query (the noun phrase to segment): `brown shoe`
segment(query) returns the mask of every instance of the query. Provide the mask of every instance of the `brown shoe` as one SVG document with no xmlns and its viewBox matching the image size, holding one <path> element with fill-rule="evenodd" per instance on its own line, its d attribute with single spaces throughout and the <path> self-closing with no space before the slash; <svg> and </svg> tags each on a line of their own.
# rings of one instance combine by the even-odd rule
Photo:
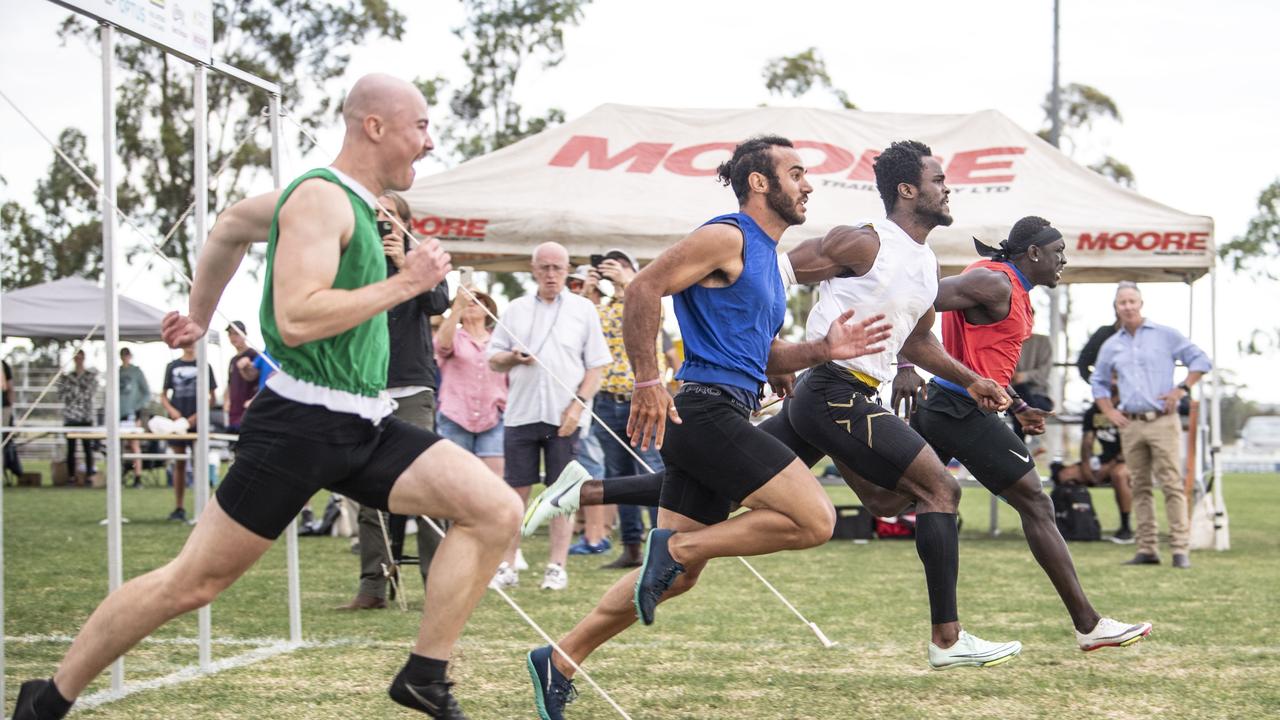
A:
<svg viewBox="0 0 1280 720">
<path fill-rule="evenodd" d="M 353 611 L 362 610 L 385 609 L 387 606 L 385 599 L 363 594 L 357 594 L 353 600 L 347 604 L 335 607 L 334 610 L 339 611 Z"/>
<path fill-rule="evenodd" d="M 1144 553 L 1137 553 L 1133 558 L 1122 564 L 1129 565 L 1135 565 L 1160 564 L 1160 560 L 1157 555 Z"/>
<path fill-rule="evenodd" d="M 624 544 L 620 555 L 615 560 L 600 567 L 600 569 L 625 569 L 639 567 L 643 564 L 642 545 L 638 544 Z"/>
<path fill-rule="evenodd" d="M 1172 562 L 1172 567 L 1180 569 L 1189 569 L 1191 565 L 1188 554 L 1177 553 L 1173 555 Z"/>
</svg>

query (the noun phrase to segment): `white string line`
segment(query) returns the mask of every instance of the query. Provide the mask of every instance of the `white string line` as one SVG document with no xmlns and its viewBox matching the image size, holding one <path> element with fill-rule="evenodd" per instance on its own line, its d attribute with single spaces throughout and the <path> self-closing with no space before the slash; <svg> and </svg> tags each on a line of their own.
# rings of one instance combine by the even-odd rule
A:
<svg viewBox="0 0 1280 720">
<path fill-rule="evenodd" d="M 599 684 L 558 645 L 509 595 L 500 588 L 495 586 L 490 586 L 526 623 L 562 657 L 568 662 L 575 672 L 575 677 L 579 675 L 608 702 L 621 717 L 627 720 L 632 720 L 626 712 Z M 424 521 L 443 539 L 446 532 L 432 519 L 422 514 L 419 518 Z"/>
<path fill-rule="evenodd" d="M 164 254 L 162 248 L 172 237 L 194 207 L 197 199 L 193 198 L 188 206 L 166 234 L 159 245 L 152 241 L 150 235 L 129 217 L 107 196 L 105 191 L 63 152 L 16 104 L 7 94 L 0 90 L 0 95 L 21 118 L 54 150 L 55 154 L 77 174 L 108 206 L 112 214 L 118 217 L 149 245 L 153 253 L 117 291 L 122 294 L 126 291 L 151 268 L 151 263 L 155 256 L 164 260 L 181 279 L 191 284 L 190 280 L 174 262 Z M 15 428 L 25 423 L 38 405 L 67 370 L 67 365 L 61 365 L 27 410 L 14 424 Z M 267 115 L 263 114 L 213 176 L 215 182 L 228 167 L 239 151 L 260 128 Z M 103 322 L 99 321 L 74 347 L 79 352 L 102 327 Z M 15 437 L 11 435 L 0 440 L 1 449 Z"/>
<path fill-rule="evenodd" d="M 494 321 L 497 326 L 502 327 L 518 346 L 524 349 L 547 373 L 553 380 L 569 393 L 611 437 L 616 441 L 643 467 L 652 475 L 655 471 L 633 448 L 630 444 L 617 435 L 593 410 L 588 404 L 579 398 L 576 389 L 572 389 L 535 355 L 519 336 L 503 323 L 501 319 L 476 298 L 470 289 L 460 284 L 459 288 Z M 814 622 L 810 621 L 770 583 L 744 557 L 738 556 L 739 560 L 789 609 L 807 626 L 814 631 L 820 641 L 828 648 L 834 644 L 826 637 Z M 320 147 L 318 139 L 289 115 L 284 116 L 317 147 Z M 397 214 L 388 210 L 387 214 L 403 232 L 408 233 Z"/>
</svg>

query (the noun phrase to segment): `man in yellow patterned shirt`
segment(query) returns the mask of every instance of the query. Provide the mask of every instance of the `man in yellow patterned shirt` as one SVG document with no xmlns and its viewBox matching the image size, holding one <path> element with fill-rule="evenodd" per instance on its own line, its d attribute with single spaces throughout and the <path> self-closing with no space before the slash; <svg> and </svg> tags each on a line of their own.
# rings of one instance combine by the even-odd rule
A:
<svg viewBox="0 0 1280 720">
<path fill-rule="evenodd" d="M 613 285 L 613 295 L 604 297 L 597 307 L 605 337 L 614 361 L 605 368 L 601 388 L 594 399 L 594 411 L 601 421 L 591 427 L 605 455 L 605 484 L 609 478 L 649 473 L 632 455 L 631 449 L 610 436 L 609 430 L 625 441 L 635 379 L 623 345 L 622 321 L 625 292 L 627 286 L 639 270 L 638 264 L 631 255 L 620 249 L 611 249 L 587 281 L 606 279 Z M 602 567 L 611 569 L 639 567 L 642 561 L 641 551 L 645 532 L 641 509 L 633 505 L 618 505 L 621 530 L 622 552 L 615 560 Z M 661 472 L 665 467 L 656 447 L 644 451 L 635 450 L 653 472 Z M 665 356 L 659 344 L 658 351 L 660 377 L 666 375 Z M 649 507 L 650 525 L 656 528 L 656 508 Z"/>
</svg>

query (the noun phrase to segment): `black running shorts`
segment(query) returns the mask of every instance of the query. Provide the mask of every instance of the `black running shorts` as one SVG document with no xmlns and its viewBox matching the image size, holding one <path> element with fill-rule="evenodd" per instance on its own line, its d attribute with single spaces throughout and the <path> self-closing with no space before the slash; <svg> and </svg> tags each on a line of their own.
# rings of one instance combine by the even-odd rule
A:
<svg viewBox="0 0 1280 720">
<path fill-rule="evenodd" d="M 926 445 L 924 439 L 881 403 L 875 390 L 838 365 L 828 363 L 815 367 L 803 374 L 784 410 L 795 432 L 813 447 L 848 466 L 866 480 L 886 489 L 895 490 L 900 479 Z"/>
<path fill-rule="evenodd" d="M 796 455 L 781 442 L 751 424 L 749 409 L 715 386 L 686 382 L 676 396 L 675 402 L 682 424 L 667 422 L 664 443 L 661 454 L 666 465 L 659 506 L 709 526 L 727 519 L 733 503 L 739 503 L 776 476 L 795 459 Z"/>
<path fill-rule="evenodd" d="M 302 404 L 282 397 L 265 387 L 254 399 L 243 420 L 232 467 L 216 491 L 218 504 L 231 518 L 254 533 L 268 539 L 276 539 L 317 491 L 325 488 L 377 509 L 387 510 L 390 491 L 398 477 L 420 455 L 440 439 L 437 435 L 391 416 L 376 425 L 353 414 L 333 412 L 321 406 Z"/>
<path fill-rule="evenodd" d="M 926 389 L 926 397 L 913 414 L 912 425 L 926 440 L 944 463 L 955 457 L 978 481 L 994 494 L 999 495 L 1027 473 L 1036 470 L 1030 451 L 1016 435 L 1006 420 L 997 414 L 984 412 L 971 397 L 956 393 L 930 381 Z"/>
</svg>

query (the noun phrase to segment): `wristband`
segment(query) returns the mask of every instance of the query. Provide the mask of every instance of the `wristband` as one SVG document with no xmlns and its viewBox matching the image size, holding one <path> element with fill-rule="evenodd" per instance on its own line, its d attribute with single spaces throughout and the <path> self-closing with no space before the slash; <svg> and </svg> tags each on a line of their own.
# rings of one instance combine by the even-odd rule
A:
<svg viewBox="0 0 1280 720">
<path fill-rule="evenodd" d="M 579 401 L 585 405 L 589 403 L 588 399 L 584 397 L 580 394 L 575 394 L 575 396 Z"/>
<path fill-rule="evenodd" d="M 643 381 L 638 381 L 634 383 L 634 389 L 639 389 L 661 385 L 661 378 L 654 378 L 654 379 Z"/>
<path fill-rule="evenodd" d="M 904 362 L 899 362 L 897 365 L 897 371 L 910 370 L 915 368 L 915 364 Z"/>
<path fill-rule="evenodd" d="M 1019 399 L 1018 405 L 1015 406 L 1011 411 L 1012 414 L 1016 414 L 1030 407 L 1028 403 L 1023 400 Z"/>
</svg>

